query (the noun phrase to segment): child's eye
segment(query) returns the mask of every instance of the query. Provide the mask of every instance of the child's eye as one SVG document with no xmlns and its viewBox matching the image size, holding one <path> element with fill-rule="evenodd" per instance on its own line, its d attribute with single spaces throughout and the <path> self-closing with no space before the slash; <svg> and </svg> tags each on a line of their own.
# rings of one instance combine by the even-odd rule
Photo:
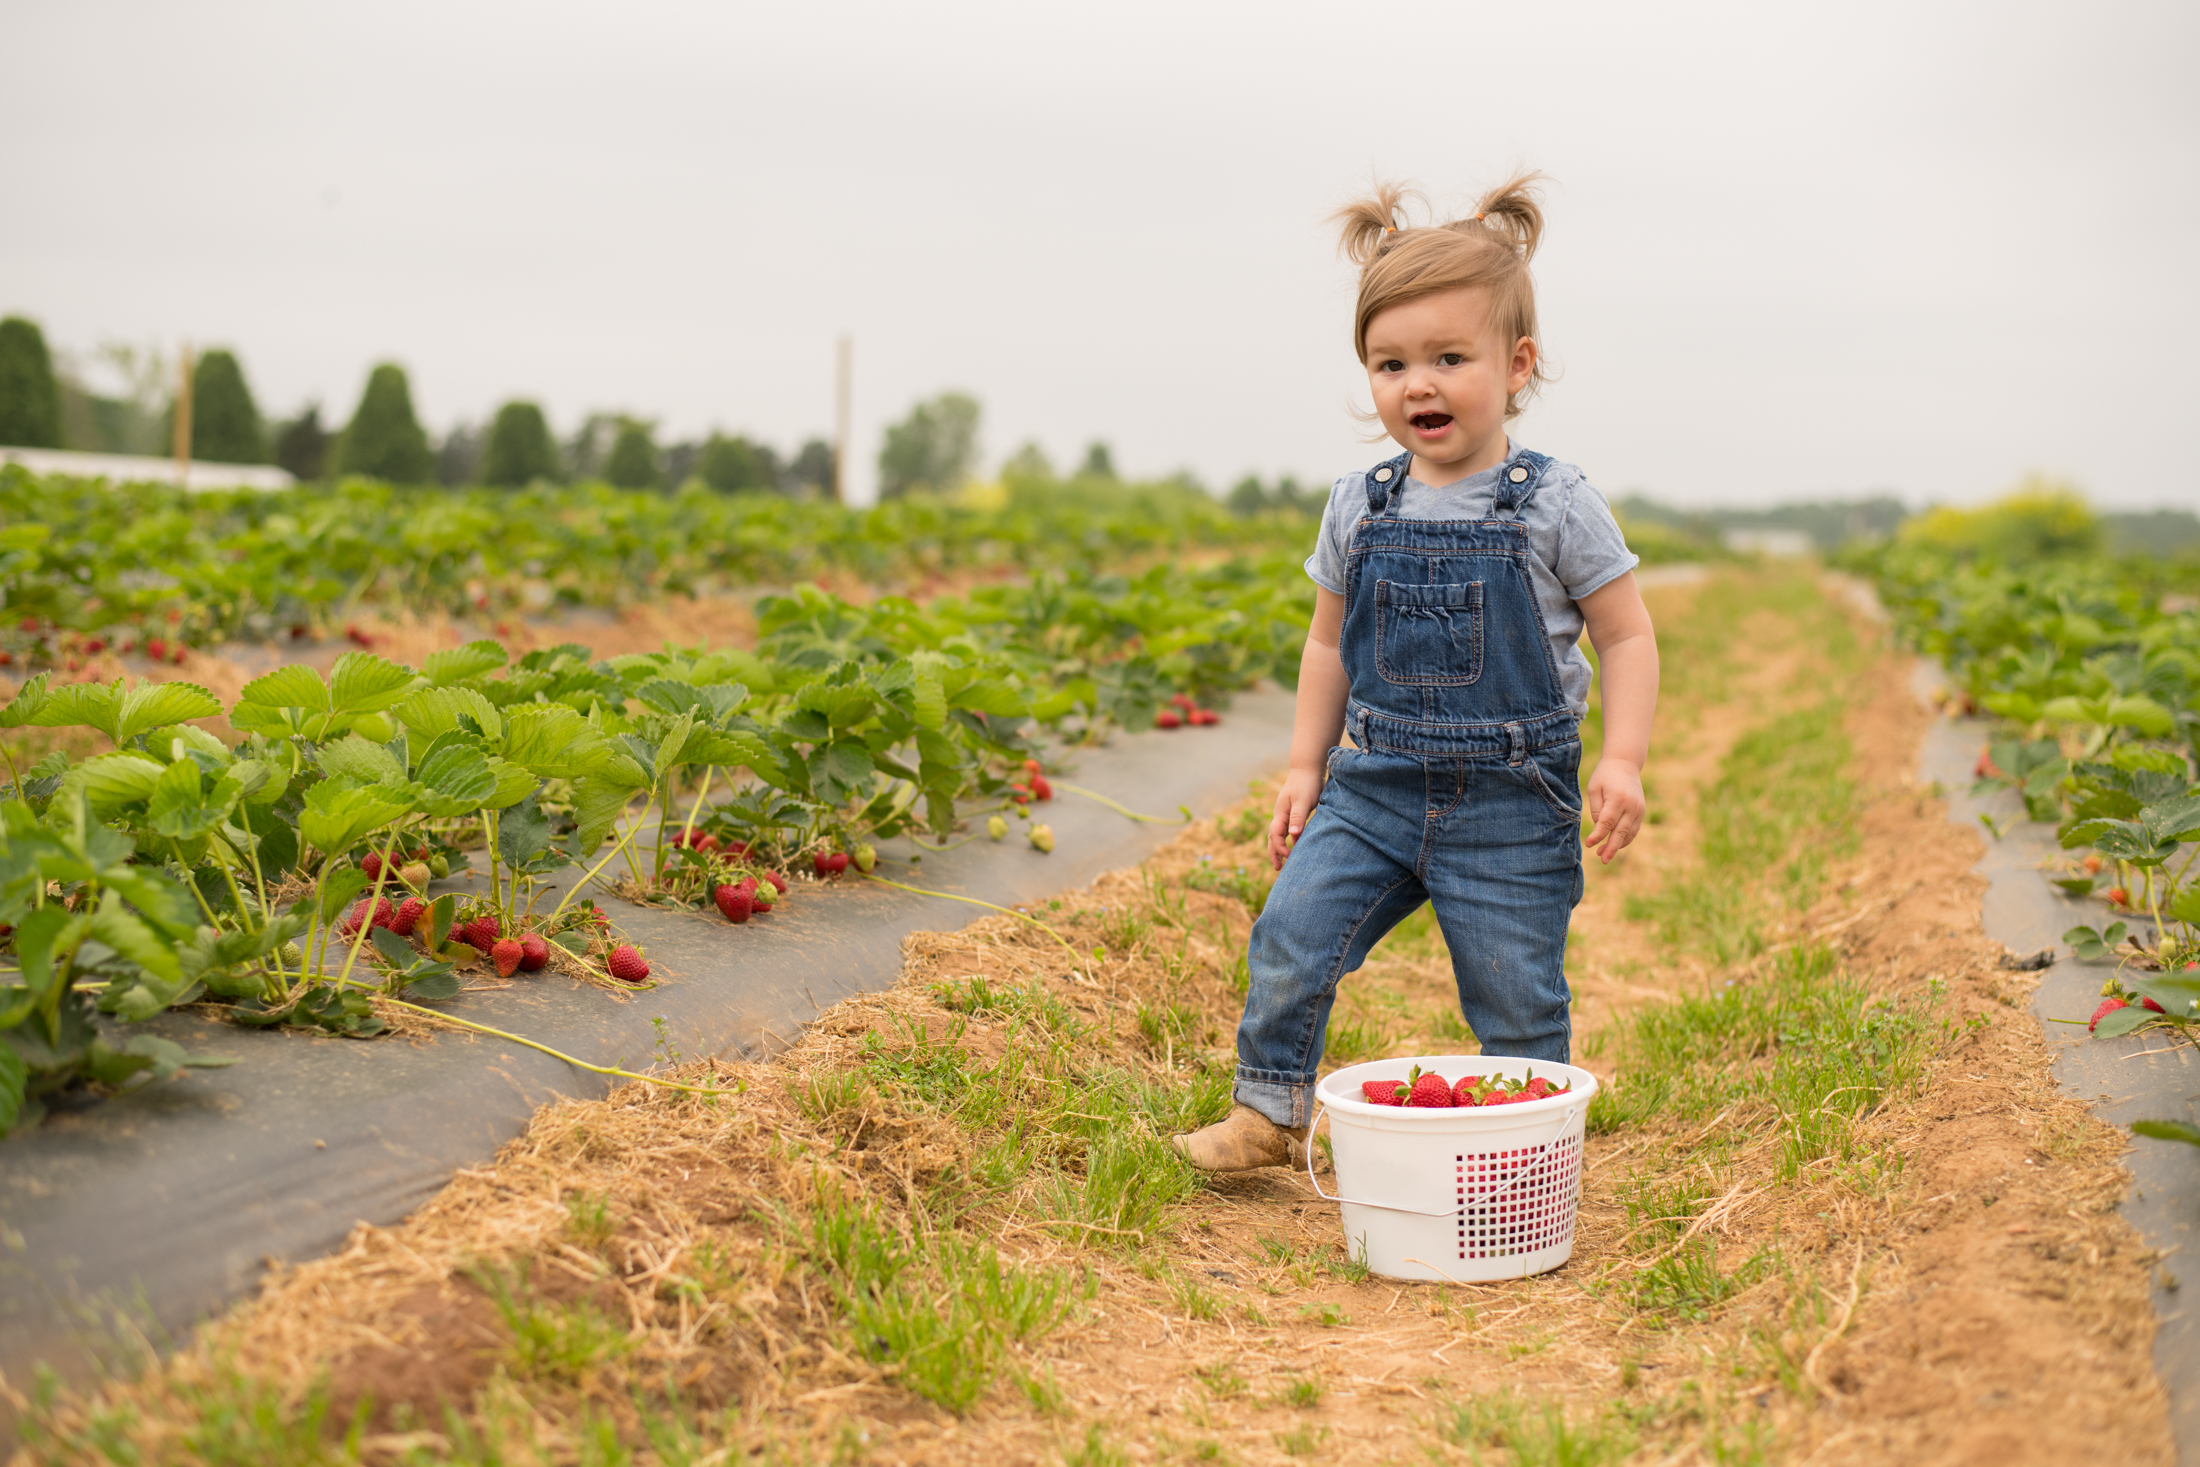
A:
<svg viewBox="0 0 2200 1467">
<path fill-rule="evenodd" d="M 1439 365 L 1447 367 L 1455 367 L 1463 364 L 1465 360 L 1464 355 L 1456 352 L 1448 352 L 1441 355 L 1438 359 Z"/>
<path fill-rule="evenodd" d="M 1384 373 L 1396 373 L 1404 370 L 1404 363 L 1396 359 L 1387 359 L 1378 364 L 1376 371 Z"/>
</svg>

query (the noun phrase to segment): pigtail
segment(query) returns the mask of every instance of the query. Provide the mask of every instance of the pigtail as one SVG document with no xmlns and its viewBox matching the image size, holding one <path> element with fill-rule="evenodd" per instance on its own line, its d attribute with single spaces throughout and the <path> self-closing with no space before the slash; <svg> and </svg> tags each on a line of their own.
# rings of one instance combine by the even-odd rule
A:
<svg viewBox="0 0 2200 1467">
<path fill-rule="evenodd" d="M 1546 180 L 1547 175 L 1532 171 L 1518 174 L 1481 197 L 1472 220 L 1456 221 L 1451 227 L 1462 231 L 1478 225 L 1505 238 L 1524 262 L 1531 260 L 1537 248 L 1544 225 L 1538 184 Z"/>
<path fill-rule="evenodd" d="M 1401 230 L 1400 211 L 1410 194 L 1399 185 L 1378 181 L 1372 195 L 1352 202 L 1330 216 L 1331 222 L 1341 224 L 1340 252 L 1355 264 L 1365 266 L 1381 253 L 1388 239 L 1394 239 Z"/>
</svg>

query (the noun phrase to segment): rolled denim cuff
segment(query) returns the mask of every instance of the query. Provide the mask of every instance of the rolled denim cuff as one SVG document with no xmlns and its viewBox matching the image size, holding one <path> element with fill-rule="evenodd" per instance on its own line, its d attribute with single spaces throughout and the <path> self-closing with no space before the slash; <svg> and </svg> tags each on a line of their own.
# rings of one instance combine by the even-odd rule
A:
<svg viewBox="0 0 2200 1467">
<path fill-rule="evenodd" d="M 1239 1065 L 1233 1094 L 1234 1100 L 1259 1112 L 1281 1128 L 1296 1129 L 1311 1125 L 1315 1101 L 1313 1082 L 1279 1072 L 1256 1070 Z"/>
</svg>

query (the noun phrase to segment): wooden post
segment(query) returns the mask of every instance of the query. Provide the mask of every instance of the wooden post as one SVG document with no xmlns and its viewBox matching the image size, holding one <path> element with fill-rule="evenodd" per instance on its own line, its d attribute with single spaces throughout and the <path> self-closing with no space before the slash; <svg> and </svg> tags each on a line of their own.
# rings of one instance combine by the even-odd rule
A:
<svg viewBox="0 0 2200 1467">
<path fill-rule="evenodd" d="M 832 494 L 837 503 L 847 503 L 846 465 L 849 439 L 852 390 L 852 337 L 844 334 L 838 338 L 836 356 L 836 393 L 833 450 Z"/>
<path fill-rule="evenodd" d="M 186 341 L 180 349 L 180 381 L 175 401 L 173 433 L 173 453 L 177 464 L 179 487 L 187 487 L 192 444 L 193 384 L 193 354 Z"/>
</svg>

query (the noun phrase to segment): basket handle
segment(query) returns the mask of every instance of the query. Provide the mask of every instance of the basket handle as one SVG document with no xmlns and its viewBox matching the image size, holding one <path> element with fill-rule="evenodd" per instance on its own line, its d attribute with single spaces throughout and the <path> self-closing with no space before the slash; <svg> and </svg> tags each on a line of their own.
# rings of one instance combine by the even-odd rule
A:
<svg viewBox="0 0 2200 1467">
<path fill-rule="evenodd" d="M 1320 1186 L 1314 1172 L 1314 1133 L 1326 1109 L 1326 1103 L 1318 1103 L 1316 1115 L 1309 1125 L 1305 1147 L 1307 1180 L 1317 1195 L 1327 1200 L 1428 1217 L 1449 1217 L 1458 1214 L 1458 1206 L 1434 1211 L 1402 1207 L 1394 1204 L 1327 1194 Z M 1529 1170 L 1523 1166 L 1502 1188 L 1474 1200 L 1479 1205 L 1500 1200 L 1529 1176 Z M 1556 1115 L 1556 1124 L 1540 1145 L 1548 1145 L 1563 1131 L 1573 1118 L 1574 1110 L 1567 1106 Z"/>
</svg>

